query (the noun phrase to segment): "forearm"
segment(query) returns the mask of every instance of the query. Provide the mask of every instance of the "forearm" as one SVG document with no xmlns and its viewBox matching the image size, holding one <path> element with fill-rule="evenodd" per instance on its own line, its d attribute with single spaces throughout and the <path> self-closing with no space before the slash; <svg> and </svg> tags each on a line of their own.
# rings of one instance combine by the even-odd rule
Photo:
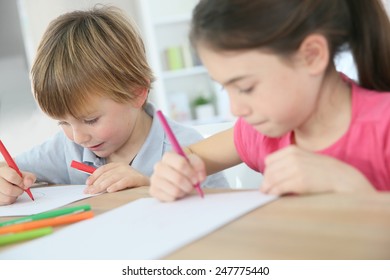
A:
<svg viewBox="0 0 390 280">
<path fill-rule="evenodd" d="M 229 129 L 222 132 L 218 133 L 203 140 L 197 143 L 191 145 L 186 148 L 186 153 L 190 153 L 195 154 L 201 158 L 204 162 L 206 166 L 206 171 L 208 175 L 212 174 L 241 163 L 241 160 L 238 155 L 234 145 L 233 136 L 233 129 Z"/>
<path fill-rule="evenodd" d="M 348 167 L 350 167 L 348 171 L 343 174 L 345 175 L 339 178 L 340 180 L 335 184 L 334 188 L 335 192 L 343 193 L 362 192 L 374 192 L 377 190 L 364 175 L 358 170 L 351 166 Z"/>
</svg>

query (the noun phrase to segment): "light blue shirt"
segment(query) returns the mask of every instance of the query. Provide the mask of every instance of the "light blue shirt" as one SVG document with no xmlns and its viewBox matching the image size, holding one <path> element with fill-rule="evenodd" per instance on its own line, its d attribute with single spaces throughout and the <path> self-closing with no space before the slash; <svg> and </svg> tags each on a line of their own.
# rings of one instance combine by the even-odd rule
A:
<svg viewBox="0 0 390 280">
<path fill-rule="evenodd" d="M 69 140 L 61 130 L 51 138 L 39 145 L 17 156 L 15 160 L 21 170 L 31 172 L 37 176 L 37 180 L 47 182 L 54 184 L 84 184 L 89 175 L 70 167 L 71 160 L 76 160 L 96 167 L 100 167 L 106 163 L 106 159 L 97 157 L 93 152 Z M 151 128 L 148 137 L 131 164 L 134 169 L 146 176 L 150 177 L 153 172 L 153 167 L 162 157 L 165 152 L 172 150 L 171 144 L 157 118 L 155 118 L 155 107 L 149 102 L 144 109 L 153 119 Z M 168 119 L 169 124 L 182 147 L 196 142 L 204 138 L 196 130 L 188 126 L 183 125 Z M 229 187 L 224 175 L 220 172 L 209 176 L 202 186 L 203 187 L 218 188 Z"/>
</svg>

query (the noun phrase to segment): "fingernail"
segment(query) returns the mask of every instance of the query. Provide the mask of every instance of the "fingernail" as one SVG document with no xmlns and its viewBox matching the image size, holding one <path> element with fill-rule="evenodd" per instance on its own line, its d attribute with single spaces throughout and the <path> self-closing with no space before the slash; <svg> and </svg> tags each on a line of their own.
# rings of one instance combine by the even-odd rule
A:
<svg viewBox="0 0 390 280">
<path fill-rule="evenodd" d="M 30 178 L 27 178 L 24 185 L 26 188 L 30 188 L 32 186 L 33 182 L 34 181 Z"/>
<path fill-rule="evenodd" d="M 190 179 L 192 180 L 191 181 L 193 185 L 194 185 L 198 183 L 198 179 L 194 177 Z"/>
</svg>

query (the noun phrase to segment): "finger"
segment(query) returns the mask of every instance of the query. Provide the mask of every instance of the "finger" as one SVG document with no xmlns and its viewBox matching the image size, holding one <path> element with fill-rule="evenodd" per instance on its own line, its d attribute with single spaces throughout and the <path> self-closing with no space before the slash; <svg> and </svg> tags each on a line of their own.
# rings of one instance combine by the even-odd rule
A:
<svg viewBox="0 0 390 280">
<path fill-rule="evenodd" d="M 12 204 L 16 201 L 17 197 L 14 197 L 4 196 L 0 194 L 0 206 L 8 205 Z"/>
<path fill-rule="evenodd" d="M 86 182 L 87 185 L 93 185 L 100 176 L 109 170 L 110 170 L 110 164 L 108 164 L 97 168 L 87 179 Z"/>
<path fill-rule="evenodd" d="M 160 162 L 155 165 L 154 170 L 154 174 L 158 177 L 169 183 L 171 187 L 177 188 L 181 190 L 185 193 L 189 193 L 193 190 L 194 186 L 194 185 L 193 181 L 197 182 L 197 179 L 193 180 L 187 176 L 177 169 L 175 169 L 170 166 L 166 165 L 161 162 Z"/>
<path fill-rule="evenodd" d="M 263 183 L 261 189 L 261 191 L 265 193 L 269 193 L 270 189 L 280 184 L 281 184 L 287 180 L 292 177 L 292 168 L 293 168 L 289 163 L 289 161 L 285 159 L 281 160 L 273 161 L 268 161 L 268 163 L 265 168 L 263 176 Z"/>
<path fill-rule="evenodd" d="M 9 183 L 20 187 L 23 188 L 23 179 L 14 169 L 10 168 L 4 168 L 2 171 L 2 177 Z"/>
<path fill-rule="evenodd" d="M 286 170 L 286 167 L 276 168 L 271 171 L 266 169 L 264 173 L 264 177 L 263 184 L 260 190 L 264 193 L 275 195 L 280 195 L 294 193 L 302 193 L 303 189 L 302 186 L 304 182 L 301 181 L 302 177 L 296 175 L 294 168 L 290 168 Z"/>
<path fill-rule="evenodd" d="M 164 165 L 169 166 L 174 170 L 176 170 L 194 184 L 198 183 L 198 179 L 197 170 L 195 170 L 193 165 L 191 164 L 195 162 L 197 169 L 199 164 L 196 160 L 193 155 L 188 158 L 192 161 L 190 161 L 186 158 L 175 153 L 173 153 L 169 152 L 164 155 L 162 162 Z"/>
<path fill-rule="evenodd" d="M 135 171 L 130 173 L 132 174 L 127 174 L 127 176 L 123 176 L 119 181 L 112 184 L 107 188 L 107 192 L 113 192 L 121 190 L 128 188 L 131 188 L 145 186 L 150 186 L 150 181 L 149 177 L 145 176 L 142 174 L 138 172 L 133 169 Z"/>
<path fill-rule="evenodd" d="M 157 199 L 162 202 L 170 202 L 175 201 L 176 198 L 172 196 L 171 196 L 167 193 L 158 188 L 153 188 L 152 186 L 149 190 L 149 194 L 153 197 Z"/>
<path fill-rule="evenodd" d="M 102 176 L 107 177 L 103 175 L 101 176 L 92 184 L 88 185 L 84 191 L 84 193 L 91 194 L 95 194 L 103 192 L 109 187 L 112 182 L 114 182 L 114 178 L 112 178 L 104 179 Z"/>
<path fill-rule="evenodd" d="M 207 177 L 206 170 L 204 162 L 201 158 L 196 155 L 192 154 L 191 153 L 188 157 L 188 159 L 192 166 L 196 172 L 197 179 L 197 183 L 193 180 L 192 179 L 193 184 L 196 184 L 204 181 L 206 178 Z"/>
<path fill-rule="evenodd" d="M 295 157 L 299 155 L 300 154 L 305 153 L 305 151 L 299 148 L 295 145 L 290 145 L 275 152 L 274 152 L 266 157 L 265 161 L 265 165 L 269 165 L 274 163 L 276 162 L 283 161 L 291 157 Z"/>
<path fill-rule="evenodd" d="M 0 178 L 0 203 L 1 205 L 5 205 L 10 204 L 16 201 L 17 197 L 23 194 L 24 190 L 21 188 L 10 183 L 2 178 Z"/>
<path fill-rule="evenodd" d="M 24 189 L 28 189 L 29 188 L 35 183 L 36 179 L 36 178 L 35 174 L 34 174 L 27 172 L 23 172 L 23 181 Z"/>
<path fill-rule="evenodd" d="M 170 181 L 166 180 L 166 178 L 162 178 L 157 176 L 152 176 L 151 181 L 150 194 L 158 199 L 162 201 L 167 201 L 165 202 L 173 201 L 180 198 L 184 197 L 186 194 L 185 192 L 173 185 Z"/>
</svg>

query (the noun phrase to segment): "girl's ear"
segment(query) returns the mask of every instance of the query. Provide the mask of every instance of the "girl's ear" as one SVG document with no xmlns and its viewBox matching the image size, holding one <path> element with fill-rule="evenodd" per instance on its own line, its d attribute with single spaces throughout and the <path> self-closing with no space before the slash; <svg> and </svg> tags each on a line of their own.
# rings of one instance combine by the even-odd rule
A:
<svg viewBox="0 0 390 280">
<path fill-rule="evenodd" d="M 321 74 L 327 69 L 329 62 L 329 49 L 327 39 L 323 35 L 319 34 L 312 34 L 307 36 L 301 44 L 298 51 L 302 59 L 310 74 L 315 75 Z"/>
<path fill-rule="evenodd" d="M 140 108 L 144 105 L 146 101 L 148 96 L 149 90 L 148 88 L 138 88 L 135 93 L 136 97 L 132 102 L 134 107 L 139 108 Z"/>
</svg>

